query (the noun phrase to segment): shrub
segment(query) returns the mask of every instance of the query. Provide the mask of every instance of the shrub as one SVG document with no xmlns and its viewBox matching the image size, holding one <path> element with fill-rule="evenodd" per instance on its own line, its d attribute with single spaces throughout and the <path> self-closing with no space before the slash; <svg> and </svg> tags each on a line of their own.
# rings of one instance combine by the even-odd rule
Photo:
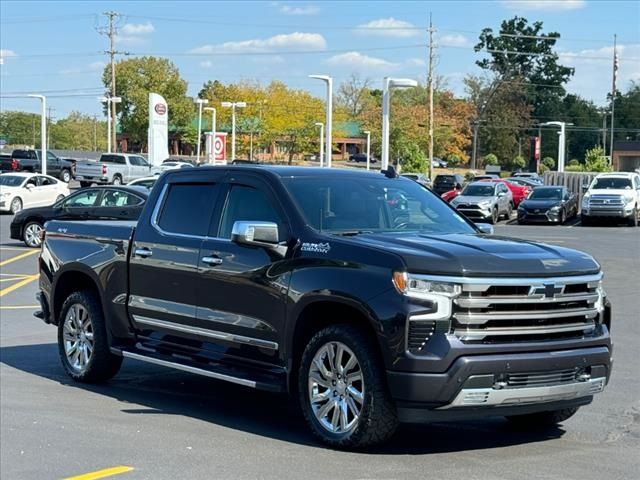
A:
<svg viewBox="0 0 640 480">
<path fill-rule="evenodd" d="M 542 165 L 546 166 L 548 171 L 554 168 L 555 166 L 555 160 L 551 157 L 546 157 L 542 159 Z"/>
<path fill-rule="evenodd" d="M 607 172 L 612 170 L 602 148 L 598 146 L 593 148 L 594 149 L 587 150 L 585 157 L 585 171 L 594 172 Z"/>
<path fill-rule="evenodd" d="M 584 171 L 584 167 L 582 165 L 578 164 L 571 164 L 566 167 L 565 166 L 565 171 L 570 172 L 582 172 Z"/>
<path fill-rule="evenodd" d="M 580 164 L 579 160 L 575 159 L 571 159 L 568 163 L 568 166 L 579 166 Z"/>
<path fill-rule="evenodd" d="M 446 158 L 447 163 L 448 167 L 453 168 L 457 167 L 458 166 L 462 163 L 462 159 L 458 155 L 454 154 L 449 154 Z"/>
<path fill-rule="evenodd" d="M 484 164 L 487 165 L 497 165 L 498 163 L 498 159 L 496 155 L 492 153 L 488 154 L 484 157 Z"/>
<path fill-rule="evenodd" d="M 526 165 L 526 161 L 523 156 L 518 155 L 512 160 L 511 164 L 512 170 L 516 170 L 524 168 Z"/>
<path fill-rule="evenodd" d="M 539 172 L 537 172 L 541 175 L 545 173 L 543 172 L 549 171 L 549 167 L 543 163 L 542 162 L 539 166 Z"/>
</svg>

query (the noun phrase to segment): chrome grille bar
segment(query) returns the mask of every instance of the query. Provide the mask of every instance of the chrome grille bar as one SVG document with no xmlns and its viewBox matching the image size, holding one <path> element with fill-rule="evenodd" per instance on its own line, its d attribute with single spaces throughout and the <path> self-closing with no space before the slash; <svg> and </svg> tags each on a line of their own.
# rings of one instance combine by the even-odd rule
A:
<svg viewBox="0 0 640 480">
<path fill-rule="evenodd" d="M 548 334 L 571 332 L 583 332 L 595 329 L 595 324 L 575 323 L 572 324 L 543 326 L 537 327 L 514 327 L 496 328 L 474 329 L 455 329 L 454 334 L 464 340 L 482 340 L 489 336 L 535 335 Z"/>
<path fill-rule="evenodd" d="M 583 316 L 587 318 L 594 318 L 598 313 L 597 308 L 569 308 L 567 309 L 531 311 L 517 311 L 505 312 L 497 311 L 485 313 L 455 313 L 455 318 L 461 323 L 475 325 L 480 325 L 492 320 L 527 320 L 550 319 L 556 319 Z"/>
</svg>

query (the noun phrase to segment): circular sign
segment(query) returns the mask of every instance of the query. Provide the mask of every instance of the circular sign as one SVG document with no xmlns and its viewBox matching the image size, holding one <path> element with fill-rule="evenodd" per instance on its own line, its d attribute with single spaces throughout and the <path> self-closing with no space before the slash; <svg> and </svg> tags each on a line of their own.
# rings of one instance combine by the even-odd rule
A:
<svg viewBox="0 0 640 480">
<path fill-rule="evenodd" d="M 217 155 L 223 152 L 224 148 L 224 143 L 222 138 L 218 137 L 217 136 L 214 140 L 214 153 Z"/>
<path fill-rule="evenodd" d="M 159 115 L 163 115 L 166 113 L 167 109 L 166 105 L 159 103 L 160 104 L 156 104 L 154 108 L 155 112 Z"/>
</svg>

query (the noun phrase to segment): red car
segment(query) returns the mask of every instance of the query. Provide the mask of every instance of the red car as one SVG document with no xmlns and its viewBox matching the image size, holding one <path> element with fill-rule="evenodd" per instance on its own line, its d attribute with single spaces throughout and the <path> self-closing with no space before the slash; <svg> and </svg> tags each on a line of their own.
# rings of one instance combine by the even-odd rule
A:
<svg viewBox="0 0 640 480">
<path fill-rule="evenodd" d="M 497 180 L 485 179 L 479 181 L 489 181 L 498 182 L 502 183 L 508 187 L 512 194 L 514 205 L 516 208 L 520 203 L 520 202 L 527 198 L 531 191 L 531 188 L 527 186 L 522 186 L 503 180 Z"/>
<path fill-rule="evenodd" d="M 461 189 L 453 189 L 451 190 L 446 192 L 441 195 L 441 198 L 448 202 L 452 200 L 456 197 L 460 195 L 461 191 Z"/>
</svg>

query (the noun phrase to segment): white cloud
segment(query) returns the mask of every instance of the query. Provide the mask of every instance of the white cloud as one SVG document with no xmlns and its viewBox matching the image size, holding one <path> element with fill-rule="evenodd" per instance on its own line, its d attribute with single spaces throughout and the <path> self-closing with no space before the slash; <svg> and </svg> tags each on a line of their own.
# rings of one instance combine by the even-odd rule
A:
<svg viewBox="0 0 640 480">
<path fill-rule="evenodd" d="M 398 65 L 380 58 L 371 57 L 355 51 L 345 53 L 336 55 L 326 60 L 325 63 L 332 66 L 341 67 L 349 67 L 354 69 L 365 68 L 379 68 L 383 67 L 388 68 L 396 67 Z"/>
<path fill-rule="evenodd" d="M 569 11 L 583 8 L 586 4 L 586 0 L 503 0 L 502 3 L 505 7 L 512 10 L 553 11 Z"/>
<path fill-rule="evenodd" d="M 438 44 L 442 46 L 461 47 L 468 47 L 472 46 L 472 42 L 465 36 L 461 34 L 452 34 L 443 36 L 439 39 Z"/>
<path fill-rule="evenodd" d="M 17 57 L 17 53 L 12 50 L 6 49 L 0 49 L 0 65 L 3 65 L 5 60 L 11 57 Z"/>
<path fill-rule="evenodd" d="M 278 8 L 281 13 L 286 15 L 301 16 L 305 16 L 316 15 L 320 12 L 320 8 L 314 5 L 298 6 L 292 6 L 278 2 L 272 2 L 273 6 Z"/>
<path fill-rule="evenodd" d="M 423 59 L 417 58 L 411 58 L 405 61 L 405 62 L 407 66 L 414 67 L 425 67 L 427 62 Z"/>
<path fill-rule="evenodd" d="M 156 30 L 151 22 L 147 22 L 143 24 L 134 24 L 128 23 L 123 26 L 120 31 L 123 36 L 138 36 L 147 35 L 152 33 Z"/>
<path fill-rule="evenodd" d="M 412 23 L 395 19 L 391 16 L 390 18 L 374 20 L 356 27 L 355 32 L 364 35 L 373 35 L 391 37 L 413 37 L 421 34 L 421 30 L 417 28 Z"/>
<path fill-rule="evenodd" d="M 209 60 L 207 60 L 199 62 L 199 66 L 203 68 L 210 68 L 213 66 L 213 62 Z"/>
<path fill-rule="evenodd" d="M 214 45 L 204 45 L 191 50 L 190 53 L 203 54 L 228 53 L 264 53 L 295 49 L 302 50 L 324 50 L 326 47 L 326 41 L 322 35 L 313 33 L 307 33 L 295 32 L 290 34 L 279 34 L 266 39 L 256 39 L 241 41 L 235 41 Z"/>
</svg>

